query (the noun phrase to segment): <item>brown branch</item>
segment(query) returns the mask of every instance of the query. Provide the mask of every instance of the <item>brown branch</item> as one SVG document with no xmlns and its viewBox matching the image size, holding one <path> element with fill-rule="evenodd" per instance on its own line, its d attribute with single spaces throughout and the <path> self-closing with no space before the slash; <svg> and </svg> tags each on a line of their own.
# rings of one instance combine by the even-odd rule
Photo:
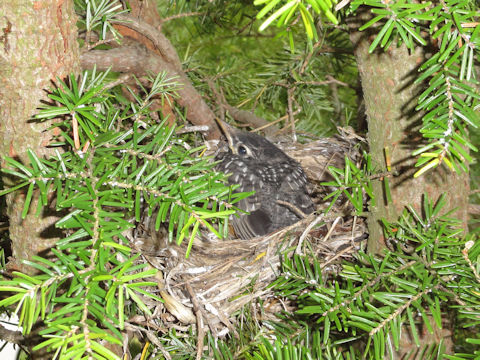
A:
<svg viewBox="0 0 480 360">
<path fill-rule="evenodd" d="M 297 215 L 303 219 L 307 217 L 309 215 L 307 214 L 306 214 L 300 209 L 296 206 L 286 201 L 280 200 L 276 200 L 276 203 L 280 205 L 282 205 L 288 208 Z"/>
<path fill-rule="evenodd" d="M 116 23 L 121 26 L 126 27 L 147 38 L 151 43 L 150 45 L 144 42 L 141 42 L 147 47 L 158 52 L 164 59 L 168 63 L 173 66 L 173 68 L 179 72 L 183 72 L 181 62 L 175 49 L 169 40 L 165 36 L 163 33 L 153 26 L 137 18 L 127 15 L 121 14 L 116 17 L 117 21 Z"/>
<path fill-rule="evenodd" d="M 287 93 L 288 94 L 287 99 L 287 111 L 290 124 L 292 131 L 293 141 L 296 142 L 295 120 L 294 111 L 293 109 L 294 93 L 296 89 L 296 85 L 292 87 L 288 88 Z"/>
<path fill-rule="evenodd" d="M 209 130 L 205 135 L 209 139 L 216 139 L 220 138 L 220 132 L 215 122 L 215 115 L 202 98 L 183 71 L 179 71 L 172 65 L 164 60 L 159 56 L 140 45 L 135 45 L 106 50 L 94 50 L 81 54 L 81 64 L 84 69 L 92 69 L 96 66 L 97 70 L 105 70 L 110 69 L 117 72 L 123 72 L 132 73 L 139 77 L 151 73 L 157 73 L 165 71 L 170 78 L 175 78 L 180 85 L 177 91 L 178 95 L 177 102 L 187 109 L 187 119 L 193 124 L 199 126 L 208 126 Z"/>
<path fill-rule="evenodd" d="M 196 359 L 198 360 L 202 358 L 203 349 L 205 333 L 202 311 L 197 299 L 196 295 L 193 290 L 189 282 L 186 283 L 186 288 L 190 296 L 193 306 L 197 321 L 197 350 Z"/>
</svg>

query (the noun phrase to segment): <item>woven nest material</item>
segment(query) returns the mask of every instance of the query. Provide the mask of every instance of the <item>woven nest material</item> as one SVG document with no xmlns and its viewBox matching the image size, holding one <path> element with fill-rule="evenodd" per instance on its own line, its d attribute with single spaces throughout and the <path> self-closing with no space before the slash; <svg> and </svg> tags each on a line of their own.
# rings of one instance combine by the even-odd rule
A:
<svg viewBox="0 0 480 360">
<path fill-rule="evenodd" d="M 280 273 L 281 262 L 285 255 L 305 254 L 307 241 L 314 256 L 321 260 L 323 272 L 335 271 L 335 264 L 340 257 L 348 257 L 360 247 L 366 237 L 366 227 L 362 218 L 352 216 L 350 207 L 342 201 L 337 201 L 326 216 L 321 210 L 329 205 L 317 200 L 317 211 L 299 222 L 269 235 L 249 240 L 222 240 L 215 237 L 196 239 L 188 258 L 184 258 L 188 245 L 184 243 L 179 246 L 166 243 L 165 233 L 154 231 L 154 220 L 147 219 L 143 222 L 142 231 L 138 231 L 134 240 L 149 263 L 160 271 L 157 277 L 161 297 L 165 300 L 162 311 L 163 326 L 179 326 L 198 322 L 199 316 L 204 319 L 215 336 L 222 336 L 229 332 L 235 332 L 233 314 L 246 305 L 259 299 L 263 299 L 264 315 L 269 312 L 273 316 L 281 310 L 274 299 L 272 290 L 267 287 Z M 307 145 L 283 146 L 286 152 L 302 164 L 312 183 L 317 184 L 312 191 L 319 197 L 327 190 L 318 185 L 320 181 L 328 180 L 327 166 L 343 167 L 345 155 L 356 162 L 360 156 L 354 145 L 356 141 L 334 138 L 328 138 Z"/>
</svg>

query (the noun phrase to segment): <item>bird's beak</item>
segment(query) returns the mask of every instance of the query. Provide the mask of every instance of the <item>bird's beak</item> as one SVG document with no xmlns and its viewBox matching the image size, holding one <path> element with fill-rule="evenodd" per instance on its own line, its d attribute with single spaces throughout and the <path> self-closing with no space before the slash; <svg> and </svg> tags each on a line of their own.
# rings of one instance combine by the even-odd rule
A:
<svg viewBox="0 0 480 360">
<path fill-rule="evenodd" d="M 226 137 L 229 144 L 229 148 L 234 152 L 233 139 L 233 135 L 236 130 L 236 129 L 225 122 L 219 119 L 216 119 L 216 120 L 222 131 Z"/>
</svg>

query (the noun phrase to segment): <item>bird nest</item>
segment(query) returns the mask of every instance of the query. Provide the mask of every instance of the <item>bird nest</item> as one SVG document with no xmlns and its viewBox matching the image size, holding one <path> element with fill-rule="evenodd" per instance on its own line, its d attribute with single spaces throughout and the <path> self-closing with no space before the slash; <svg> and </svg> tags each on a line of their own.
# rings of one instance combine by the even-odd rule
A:
<svg viewBox="0 0 480 360">
<path fill-rule="evenodd" d="M 286 153 L 301 163 L 312 183 L 317 184 L 312 190 L 317 198 L 317 211 L 297 223 L 268 235 L 248 240 L 225 240 L 205 237 L 196 240 L 188 258 L 186 258 L 187 244 L 177 245 L 165 243 L 166 234 L 154 231 L 154 220 L 147 219 L 134 239 L 148 262 L 159 271 L 157 277 L 160 295 L 164 300 L 156 313 L 161 314 L 162 326 L 180 327 L 189 324 L 197 323 L 199 330 L 206 323 L 215 337 L 221 337 L 228 333 L 234 333 L 235 313 L 247 304 L 254 304 L 259 299 L 263 300 L 264 311 L 261 316 L 273 316 L 280 311 L 272 289 L 267 286 L 281 273 L 281 264 L 284 257 L 296 254 L 307 255 L 319 258 L 323 272 L 334 272 L 341 257 L 351 257 L 366 237 L 366 229 L 363 219 L 351 215 L 351 209 L 346 202 L 337 201 L 326 215 L 323 210 L 331 204 L 322 203 L 320 198 L 327 190 L 318 185 L 320 181 L 328 180 L 327 165 L 343 167 L 345 155 L 358 162 L 358 151 L 354 140 L 347 140 L 343 139 L 331 138 L 304 145 L 291 145 L 283 147 Z"/>
</svg>

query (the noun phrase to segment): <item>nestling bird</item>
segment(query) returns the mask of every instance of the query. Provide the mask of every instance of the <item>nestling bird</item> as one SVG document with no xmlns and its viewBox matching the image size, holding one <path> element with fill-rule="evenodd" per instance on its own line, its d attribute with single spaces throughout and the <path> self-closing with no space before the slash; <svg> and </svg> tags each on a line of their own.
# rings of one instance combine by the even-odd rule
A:
<svg viewBox="0 0 480 360">
<path fill-rule="evenodd" d="M 285 154 L 282 150 L 266 139 L 256 134 L 242 131 L 223 122 L 219 122 L 222 129 L 228 141 L 229 149 L 217 155 L 216 160 L 222 161 L 217 165 L 217 169 L 227 174 L 231 174 L 228 179 L 230 184 L 239 184 L 238 192 L 246 192 L 255 191 L 254 194 L 240 201 L 237 206 L 248 213 L 233 217 L 232 224 L 237 236 L 242 239 L 248 239 L 264 235 L 299 221 L 303 214 L 308 214 L 314 211 L 314 205 L 307 191 L 307 178 L 299 163 Z"/>
</svg>

